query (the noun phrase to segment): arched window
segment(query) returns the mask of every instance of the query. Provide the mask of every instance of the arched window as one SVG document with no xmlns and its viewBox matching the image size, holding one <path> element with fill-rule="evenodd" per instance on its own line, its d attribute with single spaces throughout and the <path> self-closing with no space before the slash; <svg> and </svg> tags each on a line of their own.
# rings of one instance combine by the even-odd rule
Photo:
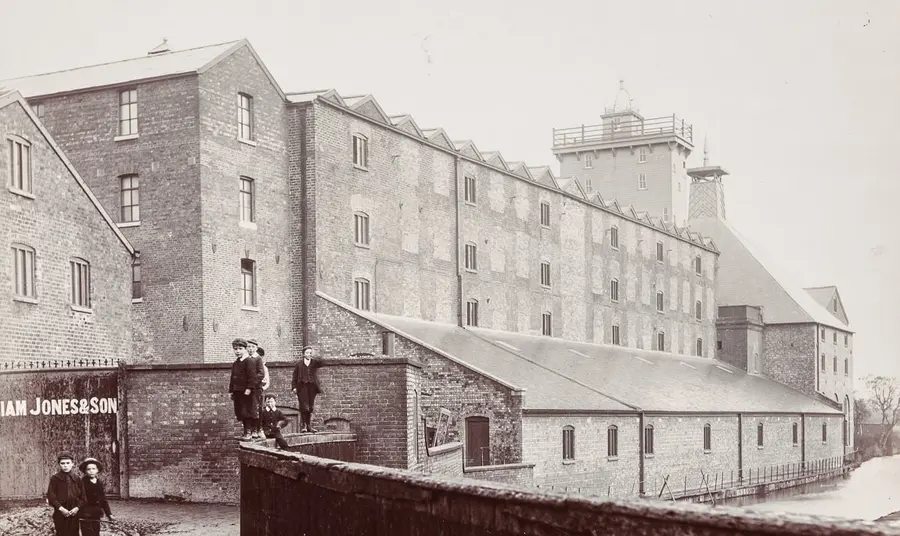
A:
<svg viewBox="0 0 900 536">
<path fill-rule="evenodd" d="M 366 310 L 370 310 L 370 283 L 368 279 L 362 278 L 356 278 L 354 281 L 354 304 L 357 309 Z"/>
<path fill-rule="evenodd" d="M 364 212 L 356 212 L 354 215 L 354 222 L 355 232 L 354 241 L 357 246 L 369 246 L 370 242 L 369 215 Z"/>
<path fill-rule="evenodd" d="M 647 424 L 644 429 L 644 455 L 654 455 L 654 426 Z"/>
<path fill-rule="evenodd" d="M 88 261 L 80 258 L 74 258 L 70 260 L 71 280 L 71 304 L 78 307 L 91 308 L 91 290 L 90 265 Z"/>
<path fill-rule="evenodd" d="M 618 428 L 614 425 L 609 426 L 607 431 L 608 449 L 608 457 L 618 457 Z"/>
<path fill-rule="evenodd" d="M 36 299 L 35 280 L 35 252 L 34 248 L 21 244 L 12 244 L 12 251 L 14 291 L 14 295 L 19 298 Z"/>
<path fill-rule="evenodd" d="M 562 434 L 562 438 L 563 460 L 573 460 L 575 452 L 575 431 L 573 426 L 567 425 L 563 427 Z"/>
<path fill-rule="evenodd" d="M 552 313 L 548 311 L 542 312 L 542 335 L 548 336 L 552 336 Z"/>
<path fill-rule="evenodd" d="M 703 450 L 707 452 L 711 451 L 712 439 L 711 433 L 712 431 L 711 424 L 708 423 L 703 426 Z"/>
</svg>

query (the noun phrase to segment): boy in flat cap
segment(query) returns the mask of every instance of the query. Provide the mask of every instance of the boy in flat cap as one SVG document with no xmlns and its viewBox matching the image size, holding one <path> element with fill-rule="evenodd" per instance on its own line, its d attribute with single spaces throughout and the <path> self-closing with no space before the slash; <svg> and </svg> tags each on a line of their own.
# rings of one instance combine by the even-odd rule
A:
<svg viewBox="0 0 900 536">
<path fill-rule="evenodd" d="M 234 403 L 234 410 L 236 418 L 242 423 L 243 429 L 242 441 L 249 441 L 252 437 L 252 433 L 256 428 L 256 422 L 259 418 L 259 411 L 254 390 L 259 390 L 263 377 L 263 372 L 260 359 L 251 359 L 247 349 L 247 341 L 239 338 L 233 341 L 232 346 L 235 357 L 232 367 L 229 389 Z"/>
<path fill-rule="evenodd" d="M 57 536 L 79 536 L 79 510 L 84 502 L 84 495 L 81 483 L 72 473 L 74 466 L 74 457 L 68 452 L 59 454 L 57 461 L 60 470 L 50 477 L 46 498 L 53 511 L 52 518 Z"/>
<path fill-rule="evenodd" d="M 292 391 L 297 395 L 299 408 L 301 414 L 302 424 L 301 432 L 316 432 L 311 425 L 311 416 L 314 409 L 314 402 L 317 394 L 322 393 L 318 382 L 317 371 L 322 362 L 314 357 L 314 348 L 306 345 L 303 349 L 303 356 L 295 366 L 292 379 Z"/>
<path fill-rule="evenodd" d="M 100 536 L 100 520 L 104 514 L 111 520 L 112 516 L 109 504 L 105 494 L 104 482 L 98 478 L 98 474 L 103 470 L 102 464 L 96 458 L 88 457 L 79 464 L 79 469 L 83 475 L 81 482 L 85 498 L 81 514 L 81 536 Z"/>
<path fill-rule="evenodd" d="M 247 349 L 251 359 L 258 360 L 262 367 L 264 375 L 259 389 L 253 389 L 254 399 L 254 407 L 257 409 L 258 413 L 254 420 L 253 426 L 251 430 L 251 439 L 261 439 L 265 438 L 261 423 L 261 414 L 263 407 L 262 391 L 268 388 L 269 379 L 268 376 L 268 371 L 263 358 L 265 354 L 264 350 L 259 346 L 257 340 L 251 338 L 247 340 Z"/>
</svg>

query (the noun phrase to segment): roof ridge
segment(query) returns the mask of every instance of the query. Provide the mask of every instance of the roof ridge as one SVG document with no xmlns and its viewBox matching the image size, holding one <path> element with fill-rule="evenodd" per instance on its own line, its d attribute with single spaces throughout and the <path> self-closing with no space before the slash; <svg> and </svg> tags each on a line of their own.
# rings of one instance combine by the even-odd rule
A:
<svg viewBox="0 0 900 536">
<path fill-rule="evenodd" d="M 164 57 L 185 52 L 214 47 L 221 46 L 228 44 L 235 44 L 245 39 L 237 39 L 239 40 L 228 41 L 214 44 L 199 46 L 181 50 L 173 51 L 165 54 L 147 55 L 100 63 L 87 65 L 54 71 L 20 76 L 6 80 L 17 80 L 27 78 L 34 78 L 79 70 L 84 69 L 128 62 L 143 59 L 158 57 Z"/>
</svg>

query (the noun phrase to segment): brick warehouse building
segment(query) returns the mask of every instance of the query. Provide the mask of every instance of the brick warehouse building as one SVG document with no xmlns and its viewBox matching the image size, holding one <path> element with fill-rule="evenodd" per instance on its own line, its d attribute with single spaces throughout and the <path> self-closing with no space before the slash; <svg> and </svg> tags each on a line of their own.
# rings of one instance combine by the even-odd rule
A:
<svg viewBox="0 0 900 536">
<path fill-rule="evenodd" d="M 0 229 L 5 254 L 0 266 L 0 335 L 16 351 L 0 359 L 0 366 L 17 358 L 42 361 L 45 366 L 63 366 L 77 362 L 83 365 L 110 364 L 130 355 L 131 323 L 130 278 L 133 249 L 76 170 L 18 92 L 0 88 L 0 138 L 4 143 L 0 156 L 5 186 L 0 192 L 4 208 Z"/>
<path fill-rule="evenodd" d="M 727 367 L 702 359 L 703 372 L 733 376 L 744 402 L 776 392 L 782 406 L 743 405 L 735 398 L 713 396 L 702 405 L 680 408 L 647 398 L 648 387 L 629 397 L 609 396 L 609 383 L 581 384 L 606 363 L 653 364 L 659 359 L 678 370 L 697 370 L 700 364 L 672 353 L 712 357 L 715 349 L 717 248 L 710 240 L 586 192 L 580 180 L 556 178 L 547 168 L 535 168 L 478 150 L 472 142 L 454 142 L 440 129 L 420 129 L 409 116 L 387 116 L 372 97 L 342 97 L 333 91 L 283 94 L 246 40 L 179 52 L 160 49 L 144 58 L 15 80 L 75 162 L 140 252 L 135 288 L 135 357 L 152 362 L 229 361 L 228 342 L 237 334 L 256 334 L 276 360 L 288 356 L 306 341 L 319 341 L 326 356 L 391 353 L 383 344 L 385 334 L 395 333 L 423 352 L 434 348 L 454 366 L 425 375 L 412 407 L 433 423 L 438 409 L 451 410 L 450 436 L 463 441 L 472 464 L 534 463 L 537 482 L 587 487 L 588 474 L 605 474 L 622 489 L 653 465 L 654 451 L 640 455 L 653 412 L 670 460 L 692 460 L 681 472 L 694 472 L 716 456 L 696 456 L 696 444 L 681 450 L 684 437 L 706 433 L 701 423 L 724 422 L 714 437 L 730 437 L 714 467 L 733 466 L 750 441 L 743 417 L 773 418 L 804 427 L 840 417 L 833 409 Z M 821 453 L 791 441 L 761 452 L 750 464 L 808 460 L 842 453 L 827 434 L 835 424 L 825 425 Z M 485 343 L 514 352 L 529 343 L 528 355 L 514 355 L 509 368 L 490 373 L 491 359 L 479 366 L 481 331 L 520 335 Z M 364 346 L 346 347 L 347 326 L 324 319 L 335 306 L 356 319 L 372 320 Z M 576 404 L 522 407 L 518 393 L 543 392 L 546 400 L 581 385 L 585 398 Z M 671 398 L 704 388 L 703 378 L 661 373 Z M 592 439 L 621 424 L 621 460 Z M 449 331 L 450 344 L 406 331 L 404 322 L 424 325 L 426 333 Z M 326 395 L 319 419 L 346 418 Z M 622 377 L 625 386 L 654 385 L 648 374 Z M 417 427 L 411 443 L 425 442 L 425 432 Z M 614 422 L 607 417 L 619 410 L 631 416 Z M 531 362 L 535 378 L 518 375 Z M 585 452 L 559 459 L 561 436 L 564 452 Z M 472 398 L 459 396 L 468 385 Z"/>
</svg>

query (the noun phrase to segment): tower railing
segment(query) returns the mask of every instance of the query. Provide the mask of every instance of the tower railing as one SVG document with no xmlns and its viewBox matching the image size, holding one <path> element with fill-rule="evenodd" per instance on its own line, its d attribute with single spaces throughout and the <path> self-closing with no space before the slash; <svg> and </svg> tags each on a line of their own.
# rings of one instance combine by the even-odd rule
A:
<svg viewBox="0 0 900 536">
<path fill-rule="evenodd" d="M 553 148 L 589 143 L 600 143 L 652 137 L 669 134 L 677 136 L 693 144 L 692 125 L 674 115 L 670 116 L 644 119 L 638 119 L 631 117 L 611 117 L 602 124 L 586 125 L 557 129 L 553 128 Z"/>
</svg>

